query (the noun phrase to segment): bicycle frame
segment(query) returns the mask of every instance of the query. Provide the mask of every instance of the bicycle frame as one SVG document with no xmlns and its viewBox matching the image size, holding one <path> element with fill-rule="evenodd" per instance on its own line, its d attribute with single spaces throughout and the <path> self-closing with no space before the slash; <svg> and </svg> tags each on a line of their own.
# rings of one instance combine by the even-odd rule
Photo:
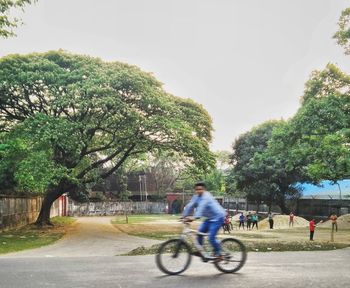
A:
<svg viewBox="0 0 350 288">
<path fill-rule="evenodd" d="M 192 255 L 201 257 L 203 261 L 208 262 L 206 261 L 218 259 L 216 258 L 218 257 L 214 257 L 206 255 L 206 252 L 203 246 L 199 244 L 197 238 L 193 239 L 194 238 L 190 236 L 196 236 L 200 235 L 204 237 L 206 237 L 210 234 L 206 233 L 203 233 L 196 230 L 190 228 L 190 223 L 184 222 L 183 223 L 185 226 L 180 236 L 180 240 L 184 242 L 188 242 L 193 243 L 197 251 L 194 251 L 199 253 L 199 255 L 197 255 L 197 253 L 192 253 Z M 189 239 L 190 241 L 186 240 Z"/>
</svg>

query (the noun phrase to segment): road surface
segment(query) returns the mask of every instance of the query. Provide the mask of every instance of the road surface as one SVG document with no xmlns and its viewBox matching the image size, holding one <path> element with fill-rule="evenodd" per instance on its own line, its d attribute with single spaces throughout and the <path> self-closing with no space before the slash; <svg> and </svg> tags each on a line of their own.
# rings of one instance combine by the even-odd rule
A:
<svg viewBox="0 0 350 288">
<path fill-rule="evenodd" d="M 110 221 L 116 217 L 79 217 L 69 230 L 65 237 L 52 245 L 30 250 L 8 254 L 0 257 L 12 257 L 16 258 L 39 257 L 83 257 L 106 256 L 116 256 L 130 251 L 135 248 L 142 246 L 150 246 L 154 244 L 160 241 L 131 236 L 123 233 L 113 226 Z"/>
<path fill-rule="evenodd" d="M 70 235 L 53 245 L 29 251 L 9 254 L 0 257 L 0 288 L 36 288 L 40 287 L 65 288 L 88 288 L 92 287 L 113 288 L 139 287 L 162 288 L 188 287 L 190 288 L 225 287 L 264 288 L 303 288 L 307 287 L 326 288 L 350 288 L 350 249 L 330 251 L 304 252 L 287 252 L 249 253 L 247 263 L 238 274 L 220 274 L 212 264 L 202 263 L 196 257 L 187 271 L 179 276 L 165 276 L 155 267 L 154 256 L 114 256 L 133 248 L 138 245 L 154 243 L 141 238 L 127 236 L 109 225 L 107 218 L 81 218 Z"/>
</svg>

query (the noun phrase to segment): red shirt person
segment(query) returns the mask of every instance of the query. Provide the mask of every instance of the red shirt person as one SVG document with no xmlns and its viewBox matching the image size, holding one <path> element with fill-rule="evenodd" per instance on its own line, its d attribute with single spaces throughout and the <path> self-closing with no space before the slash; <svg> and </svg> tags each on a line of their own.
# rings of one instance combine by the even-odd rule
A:
<svg viewBox="0 0 350 288">
<path fill-rule="evenodd" d="M 313 239 L 315 228 L 316 227 L 314 219 L 312 219 L 309 223 L 310 237 L 310 241 L 313 241 Z"/>
<path fill-rule="evenodd" d="M 294 224 L 294 216 L 295 216 L 292 211 L 289 216 L 289 227 L 292 226 L 293 228 Z"/>
</svg>

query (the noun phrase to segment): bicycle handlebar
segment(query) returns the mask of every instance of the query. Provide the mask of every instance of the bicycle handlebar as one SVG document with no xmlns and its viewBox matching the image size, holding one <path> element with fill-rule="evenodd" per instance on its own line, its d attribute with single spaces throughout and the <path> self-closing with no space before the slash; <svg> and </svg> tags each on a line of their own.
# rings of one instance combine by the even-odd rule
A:
<svg viewBox="0 0 350 288">
<path fill-rule="evenodd" d="M 196 220 L 195 219 L 187 218 L 181 218 L 180 217 L 179 222 L 181 222 L 185 224 L 187 223 L 187 224 L 192 222 Z"/>
</svg>

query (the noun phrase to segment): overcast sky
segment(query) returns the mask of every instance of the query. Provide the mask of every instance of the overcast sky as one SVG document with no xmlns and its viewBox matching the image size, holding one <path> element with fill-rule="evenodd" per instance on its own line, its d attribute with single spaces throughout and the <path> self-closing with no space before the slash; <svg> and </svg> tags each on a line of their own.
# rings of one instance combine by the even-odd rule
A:
<svg viewBox="0 0 350 288">
<path fill-rule="evenodd" d="M 40 0 L 37 4 L 27 8 L 22 18 L 25 24 L 17 30 L 18 37 L 0 41 L 0 56 L 12 53 L 25 53 L 37 51 L 46 51 L 61 48 L 68 51 L 96 56 L 106 60 L 116 60 L 136 65 L 146 71 L 152 72 L 163 83 L 166 90 L 175 95 L 192 99 L 204 105 L 212 117 L 215 131 L 212 146 L 213 150 L 230 150 L 232 142 L 242 133 L 267 120 L 291 117 L 299 108 L 299 100 L 304 88 L 304 84 L 313 70 L 324 68 L 328 62 L 336 63 L 344 70 L 350 72 L 350 56 L 344 56 L 341 48 L 336 45 L 332 37 L 337 28 L 336 24 L 342 10 L 350 5 L 350 1 L 336 0 L 246 0 L 242 1 L 228 0 Z"/>
</svg>

